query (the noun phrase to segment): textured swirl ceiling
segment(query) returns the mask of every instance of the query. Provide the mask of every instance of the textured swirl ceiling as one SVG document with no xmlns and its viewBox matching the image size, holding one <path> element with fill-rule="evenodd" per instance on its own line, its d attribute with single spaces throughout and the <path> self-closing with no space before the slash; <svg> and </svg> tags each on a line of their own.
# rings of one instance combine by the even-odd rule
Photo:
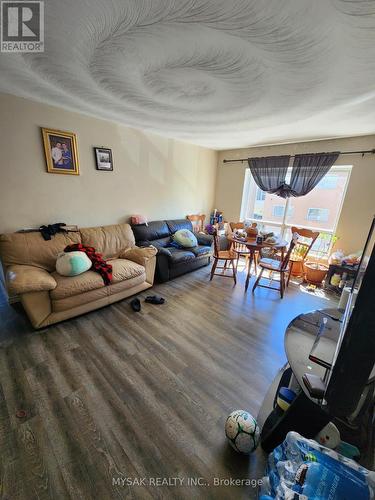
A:
<svg viewBox="0 0 375 500">
<path fill-rule="evenodd" d="M 363 134 L 375 132 L 375 2 L 358 0 L 48 0 L 45 4 L 46 52 L 38 54 L 0 54 L 0 91 L 30 98 L 161 134 L 218 149 L 241 147 L 251 145 Z"/>
</svg>

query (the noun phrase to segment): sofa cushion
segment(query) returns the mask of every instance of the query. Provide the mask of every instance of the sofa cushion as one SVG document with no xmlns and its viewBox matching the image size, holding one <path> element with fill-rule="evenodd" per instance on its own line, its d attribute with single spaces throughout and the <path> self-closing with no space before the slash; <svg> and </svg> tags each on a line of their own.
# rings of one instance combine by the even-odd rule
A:
<svg viewBox="0 0 375 500">
<path fill-rule="evenodd" d="M 185 229 L 189 230 L 193 232 L 193 227 L 191 221 L 190 221 L 186 219 L 178 219 L 176 220 L 167 220 L 166 223 L 167 224 L 170 231 L 170 233 L 174 234 L 177 230 Z"/>
<path fill-rule="evenodd" d="M 169 236 L 165 238 L 156 239 L 149 243 L 157 248 L 164 248 L 168 247 L 171 241 L 171 237 Z"/>
<path fill-rule="evenodd" d="M 122 251 L 135 245 L 134 235 L 129 224 L 118 224 L 112 225 L 80 229 L 82 240 L 82 244 L 93 247 L 107 259 L 112 258 L 118 258 L 118 257 Z"/>
<path fill-rule="evenodd" d="M 212 254 L 212 247 L 208 246 L 202 246 L 200 245 L 189 249 L 190 251 L 194 253 L 196 257 L 199 257 L 205 255 L 209 256 L 208 255 Z"/>
<path fill-rule="evenodd" d="M 152 242 L 162 238 L 166 238 L 170 236 L 170 232 L 168 226 L 165 221 L 151 221 L 147 225 L 143 224 L 139 225 L 133 225 L 132 228 L 136 242 L 140 245 L 140 242 Z"/>
<path fill-rule="evenodd" d="M 97 301 L 105 298 L 139 286 L 145 283 L 145 276 L 144 274 L 137 277 L 122 281 L 118 283 L 75 295 L 57 300 L 52 300 L 52 308 L 53 312 L 58 312 L 65 311 L 76 308 L 88 303 Z"/>
<path fill-rule="evenodd" d="M 183 248 L 191 248 L 197 246 L 198 244 L 196 236 L 190 230 L 184 229 L 179 229 L 173 236 L 173 241 L 178 245 Z"/>
<path fill-rule="evenodd" d="M 112 265 L 113 275 L 112 284 L 114 284 L 124 280 L 134 278 L 140 275 L 145 272 L 145 267 L 131 260 L 125 259 L 112 259 L 107 262 Z"/>
<path fill-rule="evenodd" d="M 168 248 L 168 249 L 170 253 L 171 254 L 169 258 L 172 264 L 178 264 L 183 262 L 187 262 L 196 259 L 195 255 L 191 251 L 183 249 L 179 249 L 172 247 Z"/>
<path fill-rule="evenodd" d="M 56 288 L 49 293 L 53 301 L 76 295 L 100 288 L 105 286 L 101 275 L 91 270 L 77 276 L 71 277 L 60 276 L 57 272 L 52 273 L 53 278 L 56 280 L 57 284 Z M 115 259 L 107 261 L 112 265 L 113 275 L 112 284 L 113 284 L 140 276 L 145 273 L 145 268 L 137 263 L 124 259 Z"/>
<path fill-rule="evenodd" d="M 59 253 L 63 252 L 66 246 L 72 244 L 81 243 L 81 236 L 79 232 L 64 232 L 58 233 L 49 240 L 44 240 L 40 232 L 31 232 L 27 233 L 12 233 L 0 235 L 0 256 L 5 267 L 12 265 L 25 265 L 38 267 L 50 272 L 55 271 L 56 260 Z"/>
</svg>

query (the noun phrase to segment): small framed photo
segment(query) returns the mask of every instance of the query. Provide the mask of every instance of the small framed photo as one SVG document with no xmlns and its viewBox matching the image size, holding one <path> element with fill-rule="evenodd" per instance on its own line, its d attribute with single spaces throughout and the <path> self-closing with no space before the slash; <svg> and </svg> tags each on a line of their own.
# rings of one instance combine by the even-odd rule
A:
<svg viewBox="0 0 375 500">
<path fill-rule="evenodd" d="M 107 148 L 102 148 L 96 147 L 94 148 L 96 163 L 96 168 L 97 170 L 108 171 L 113 171 L 113 163 L 112 150 Z"/>
<path fill-rule="evenodd" d="M 52 129 L 42 128 L 42 132 L 45 154 L 48 173 L 79 175 L 79 167 L 76 134 Z"/>
</svg>

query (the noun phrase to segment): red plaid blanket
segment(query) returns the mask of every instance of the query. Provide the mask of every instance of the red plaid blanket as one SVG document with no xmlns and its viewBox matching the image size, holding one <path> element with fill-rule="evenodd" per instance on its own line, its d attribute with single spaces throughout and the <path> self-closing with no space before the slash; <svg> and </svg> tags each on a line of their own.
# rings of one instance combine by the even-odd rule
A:
<svg viewBox="0 0 375 500">
<path fill-rule="evenodd" d="M 112 280 L 112 266 L 103 259 L 102 254 L 96 252 L 94 247 L 86 246 L 82 244 L 74 244 L 66 246 L 64 252 L 80 251 L 84 252 L 88 256 L 92 263 L 92 268 L 90 268 L 100 274 L 103 279 L 105 285 L 109 285 Z"/>
</svg>

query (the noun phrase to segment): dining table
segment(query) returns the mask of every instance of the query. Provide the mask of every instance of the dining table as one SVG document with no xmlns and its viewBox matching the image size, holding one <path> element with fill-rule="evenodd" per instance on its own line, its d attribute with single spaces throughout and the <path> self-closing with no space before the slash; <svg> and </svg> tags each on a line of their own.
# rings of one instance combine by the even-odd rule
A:
<svg viewBox="0 0 375 500">
<path fill-rule="evenodd" d="M 271 248 L 280 251 L 281 256 L 281 260 L 283 260 L 285 255 L 285 251 L 288 245 L 287 241 L 280 238 L 277 238 L 275 243 L 266 242 L 266 241 L 261 242 L 255 237 L 248 237 L 244 238 L 233 233 L 226 236 L 231 245 L 235 244 L 244 245 L 250 251 L 249 257 L 249 261 L 247 270 L 247 274 L 245 286 L 245 292 L 248 288 L 251 275 L 251 266 L 254 260 L 256 252 L 258 252 L 264 248 Z"/>
</svg>

